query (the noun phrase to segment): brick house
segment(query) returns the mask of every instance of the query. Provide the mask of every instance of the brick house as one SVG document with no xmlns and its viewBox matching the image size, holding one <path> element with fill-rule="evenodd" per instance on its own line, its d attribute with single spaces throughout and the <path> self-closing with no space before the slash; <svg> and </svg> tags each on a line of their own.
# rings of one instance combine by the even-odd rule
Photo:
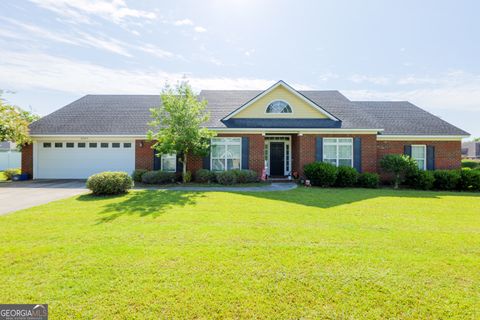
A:
<svg viewBox="0 0 480 320">
<path fill-rule="evenodd" d="M 210 119 L 205 125 L 218 133 L 212 140 L 210 155 L 204 158 L 190 157 L 187 169 L 193 172 L 201 168 L 213 170 L 225 170 L 239 168 L 255 170 L 259 175 L 265 170 L 266 174 L 273 177 L 284 177 L 296 173 L 302 175 L 303 165 L 315 161 L 325 161 L 336 165 L 352 166 L 360 172 L 379 172 L 379 159 L 388 154 L 408 154 L 417 160 L 419 167 L 426 170 L 459 168 L 461 159 L 461 139 L 468 136 L 466 132 L 405 101 L 391 102 L 351 101 L 337 91 L 297 91 L 281 80 L 265 91 L 241 90 L 203 90 L 198 97 L 207 100 Z M 161 104 L 159 95 L 88 95 L 35 122 L 30 127 L 33 143 L 24 148 L 22 156 L 22 170 L 36 178 L 85 178 L 94 173 L 102 171 L 131 171 L 138 169 L 177 171 L 179 167 L 176 154 L 155 156 L 150 143 L 146 139 L 151 108 Z"/>
</svg>

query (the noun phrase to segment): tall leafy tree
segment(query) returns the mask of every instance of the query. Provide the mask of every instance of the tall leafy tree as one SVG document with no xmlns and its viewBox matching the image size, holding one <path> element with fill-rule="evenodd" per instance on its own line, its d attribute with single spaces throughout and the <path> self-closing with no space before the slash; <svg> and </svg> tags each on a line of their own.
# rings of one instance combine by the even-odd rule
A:
<svg viewBox="0 0 480 320">
<path fill-rule="evenodd" d="M 8 104 L 5 100 L 1 98 L 1 90 L 0 92 L 0 141 L 11 141 L 15 143 L 19 146 L 30 143 L 29 131 L 28 127 L 31 122 L 39 119 L 39 116 L 15 106 Z"/>
<path fill-rule="evenodd" d="M 161 106 L 150 109 L 153 120 L 148 124 L 153 128 L 147 132 L 148 139 L 155 142 L 152 147 L 158 151 L 158 155 L 176 153 L 179 160 L 183 166 L 182 174 L 183 182 L 187 182 L 189 174 L 187 172 L 188 155 L 196 155 L 203 156 L 207 154 L 209 147 L 209 142 L 211 137 L 215 136 L 216 133 L 201 125 L 208 121 L 209 115 L 205 109 L 208 102 L 204 100 L 200 101 L 187 81 L 182 81 L 174 87 L 166 85 L 162 91 L 161 96 Z"/>
</svg>

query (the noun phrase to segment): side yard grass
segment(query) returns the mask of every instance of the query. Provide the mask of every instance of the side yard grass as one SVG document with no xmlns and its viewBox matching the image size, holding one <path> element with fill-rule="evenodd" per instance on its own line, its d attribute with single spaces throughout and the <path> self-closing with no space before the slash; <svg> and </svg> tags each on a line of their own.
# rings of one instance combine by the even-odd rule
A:
<svg viewBox="0 0 480 320">
<path fill-rule="evenodd" d="M 48 303 L 51 319 L 86 318 L 106 319 L 135 318 L 149 319 L 168 318 L 236 318 L 411 319 L 472 319 L 480 317 L 480 194 L 356 189 L 331 189 L 300 188 L 286 192 L 235 193 L 144 190 L 131 192 L 124 196 L 105 197 L 79 196 L 0 217 L 0 302 L 5 303 Z"/>
</svg>

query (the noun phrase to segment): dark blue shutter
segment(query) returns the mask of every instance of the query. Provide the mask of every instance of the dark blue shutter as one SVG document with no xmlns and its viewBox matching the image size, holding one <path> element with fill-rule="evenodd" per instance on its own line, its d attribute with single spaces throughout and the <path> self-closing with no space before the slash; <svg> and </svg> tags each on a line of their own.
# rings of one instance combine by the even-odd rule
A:
<svg viewBox="0 0 480 320">
<path fill-rule="evenodd" d="M 160 170 L 161 166 L 161 160 L 160 156 L 157 156 L 158 152 L 155 148 L 153 151 L 153 158 L 154 156 L 153 165 L 153 170 Z"/>
<path fill-rule="evenodd" d="M 426 148 L 427 166 L 426 164 L 427 170 L 435 170 L 435 147 L 430 145 L 426 147 Z"/>
<path fill-rule="evenodd" d="M 355 169 L 359 172 L 362 172 L 362 164 L 361 160 L 362 156 L 361 149 L 361 138 L 359 137 L 355 137 L 353 141 L 353 152 L 354 150 L 353 159 L 353 165 Z"/>
<path fill-rule="evenodd" d="M 242 160 L 242 169 L 249 169 L 249 138 L 247 137 L 242 137 L 242 156 L 241 154 Z"/>
<path fill-rule="evenodd" d="M 183 172 L 183 164 L 180 160 L 182 156 L 182 154 L 177 154 L 176 157 L 176 172 Z"/>
<path fill-rule="evenodd" d="M 321 137 L 316 137 L 316 148 L 315 153 L 316 157 L 316 161 L 322 162 L 323 160 L 323 138 Z"/>
<path fill-rule="evenodd" d="M 404 155 L 406 155 L 410 157 L 412 156 L 412 149 L 411 145 L 404 145 Z"/>
<path fill-rule="evenodd" d="M 210 163 L 211 147 L 209 147 L 207 156 L 203 157 L 202 162 L 202 168 L 205 169 L 210 170 Z"/>
</svg>

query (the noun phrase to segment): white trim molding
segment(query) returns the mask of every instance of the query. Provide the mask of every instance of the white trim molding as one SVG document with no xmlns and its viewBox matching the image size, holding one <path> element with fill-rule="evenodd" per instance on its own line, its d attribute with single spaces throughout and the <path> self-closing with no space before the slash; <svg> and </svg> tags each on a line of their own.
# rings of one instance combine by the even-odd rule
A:
<svg viewBox="0 0 480 320">
<path fill-rule="evenodd" d="M 339 121 L 339 119 L 334 116 L 320 106 L 316 104 L 293 88 L 282 80 L 280 80 L 269 88 L 264 91 L 226 116 L 221 120 L 227 120 L 254 103 L 264 96 L 278 87 L 282 86 L 290 92 L 305 102 L 325 115 L 332 120 Z"/>
<path fill-rule="evenodd" d="M 281 134 L 323 134 L 321 133 L 330 134 L 372 134 L 377 135 L 378 133 L 383 131 L 383 129 L 353 129 L 331 128 L 320 128 L 316 129 L 306 128 L 208 128 L 219 133 L 251 134 L 254 133 L 264 134 L 270 132 Z"/>
<path fill-rule="evenodd" d="M 464 139 L 470 137 L 467 135 L 378 135 L 377 138 L 378 141 L 456 141 Z"/>
</svg>

